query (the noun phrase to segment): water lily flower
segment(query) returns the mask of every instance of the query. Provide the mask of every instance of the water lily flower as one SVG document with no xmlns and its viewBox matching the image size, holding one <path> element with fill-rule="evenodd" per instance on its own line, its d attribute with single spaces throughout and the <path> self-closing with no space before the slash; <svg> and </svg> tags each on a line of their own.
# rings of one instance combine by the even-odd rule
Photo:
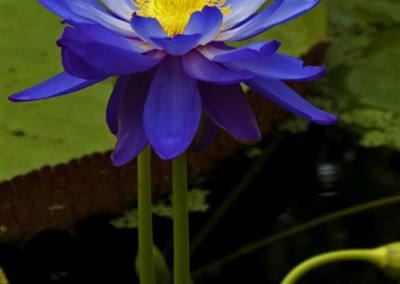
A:
<svg viewBox="0 0 400 284">
<path fill-rule="evenodd" d="M 283 81 L 311 81 L 324 75 L 325 67 L 303 66 L 303 61 L 277 52 L 280 45 L 279 41 L 253 42 L 238 48 L 234 48 L 225 43 L 247 40 L 275 26 L 295 18 L 312 9 L 321 0 L 276 0 L 257 13 L 266 0 L 65 0 L 39 0 L 42 5 L 64 19 L 63 23 L 67 24 L 58 43 L 62 50 L 62 60 L 65 71 L 38 85 L 11 96 L 11 101 L 32 101 L 68 94 L 90 86 L 113 76 L 119 77 L 108 102 L 106 115 L 109 128 L 117 137 L 117 143 L 111 159 L 115 165 L 123 165 L 135 157 L 149 143 L 157 154 L 163 159 L 173 159 L 186 150 L 194 140 L 202 116 L 240 140 L 249 141 L 260 140 L 260 134 L 256 120 L 240 84 L 244 83 L 269 100 L 303 118 L 322 125 L 329 125 L 337 122 L 337 117 L 315 107 L 287 86 Z"/>
</svg>

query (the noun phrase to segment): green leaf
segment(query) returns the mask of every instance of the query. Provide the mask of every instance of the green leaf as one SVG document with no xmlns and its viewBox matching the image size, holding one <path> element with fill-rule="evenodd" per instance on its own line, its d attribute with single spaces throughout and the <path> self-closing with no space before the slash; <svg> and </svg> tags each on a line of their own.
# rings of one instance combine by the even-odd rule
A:
<svg viewBox="0 0 400 284">
<path fill-rule="evenodd" d="M 9 179 L 16 175 L 22 174 L 46 165 L 55 165 L 89 153 L 110 149 L 114 143 L 114 137 L 108 132 L 104 117 L 106 103 L 112 87 L 110 82 L 104 82 L 88 89 L 68 96 L 38 102 L 18 103 L 13 103 L 6 100 L 9 95 L 37 84 L 62 71 L 60 50 L 54 42 L 59 38 L 63 28 L 58 18 L 48 11 L 36 1 L 24 1 L 22 10 L 20 1 L 3 0 L 0 4 L 1 13 L 0 30 L 2 37 L 0 41 L 0 89 L 0 109 L 0 148 L 2 152 L 0 156 L 0 180 Z"/>
<path fill-rule="evenodd" d="M 157 246 L 153 245 L 153 256 L 155 275 L 155 284 L 170 284 L 171 282 L 171 273 L 169 268 L 168 267 L 167 262 L 164 256 Z M 139 254 L 137 254 L 135 262 L 135 268 L 138 276 L 140 271 L 139 266 L 140 265 L 139 258 Z"/>
<path fill-rule="evenodd" d="M 9 284 L 8 280 L 4 272 L 0 266 L 0 283 L 3 284 Z"/>
</svg>

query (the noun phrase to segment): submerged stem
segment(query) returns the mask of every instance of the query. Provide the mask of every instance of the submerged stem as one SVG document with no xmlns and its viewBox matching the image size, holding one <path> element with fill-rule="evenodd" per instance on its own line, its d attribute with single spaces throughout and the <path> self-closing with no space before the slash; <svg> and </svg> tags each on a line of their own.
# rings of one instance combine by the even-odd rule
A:
<svg viewBox="0 0 400 284">
<path fill-rule="evenodd" d="M 193 272 L 191 277 L 198 277 L 208 271 L 216 267 L 220 267 L 234 260 L 264 248 L 271 244 L 289 237 L 330 222 L 339 219 L 343 218 L 369 210 L 398 203 L 400 203 L 400 195 L 395 195 L 393 196 L 387 197 L 347 208 L 328 214 L 293 227 L 276 234 L 260 240 L 244 246 L 233 252 L 217 259 Z"/>
<path fill-rule="evenodd" d="M 138 155 L 138 223 L 139 245 L 139 275 L 141 284 L 154 284 L 155 275 L 153 259 L 153 243 L 152 220 L 152 215 L 151 208 L 152 204 L 151 199 L 151 149 L 149 145 Z"/>
<path fill-rule="evenodd" d="M 253 180 L 257 174 L 259 174 L 262 168 L 269 160 L 282 140 L 283 136 L 281 134 L 277 134 L 272 140 L 263 151 L 263 153 L 251 166 L 242 177 L 229 194 L 221 203 L 217 209 L 213 213 L 199 232 L 194 238 L 191 244 L 191 254 L 193 254 L 200 246 L 222 219 L 226 213 L 240 197 L 243 192 Z"/>
<path fill-rule="evenodd" d="M 173 215 L 174 227 L 173 231 L 174 237 L 174 284 L 190 284 L 190 273 L 189 250 L 189 227 L 187 197 L 187 170 L 186 153 L 184 153 L 173 161 Z"/>
</svg>

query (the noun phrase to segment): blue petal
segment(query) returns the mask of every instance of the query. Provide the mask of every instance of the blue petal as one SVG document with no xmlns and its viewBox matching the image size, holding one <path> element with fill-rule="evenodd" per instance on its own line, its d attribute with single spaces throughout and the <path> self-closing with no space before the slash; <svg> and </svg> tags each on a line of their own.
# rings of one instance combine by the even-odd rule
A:
<svg viewBox="0 0 400 284">
<path fill-rule="evenodd" d="M 117 1 L 113 0 L 101 0 L 110 10 L 123 19 L 127 20 L 128 21 L 130 20 L 132 16 L 132 12 L 137 9 L 134 5 L 132 0 L 121 0 Z"/>
<path fill-rule="evenodd" d="M 167 35 L 159 23 L 155 18 L 150 18 L 138 16 L 135 12 L 131 20 L 131 25 L 132 27 L 141 39 L 156 46 L 158 45 L 152 41 L 151 37 L 161 38 L 165 38 L 168 36 Z"/>
<path fill-rule="evenodd" d="M 138 155 L 146 145 L 148 141 L 144 130 L 142 121 L 143 109 L 150 86 L 152 77 L 148 72 L 131 76 L 118 114 L 118 120 L 119 126 L 116 146 L 111 157 L 112 161 L 115 166 L 120 166 L 126 164 Z"/>
<path fill-rule="evenodd" d="M 88 79 L 131 74 L 145 71 L 156 65 L 161 60 L 159 59 L 137 53 L 137 48 L 129 44 L 116 35 L 100 26 L 91 25 L 82 30 L 81 26 L 79 29 L 67 27 L 58 43 L 63 49 L 62 54 L 63 64 L 66 71 L 74 76 Z"/>
<path fill-rule="evenodd" d="M 230 30 L 221 32 L 217 37 L 217 40 L 224 41 L 239 41 L 248 39 L 257 35 L 275 26 L 291 20 L 305 13 L 310 10 L 322 0 L 277 0 L 261 12 L 252 17 Z"/>
<path fill-rule="evenodd" d="M 205 6 L 202 11 L 193 13 L 191 16 L 189 21 L 183 33 L 187 35 L 200 34 L 202 35 L 198 43 L 203 45 L 213 40 L 217 34 L 220 30 L 222 23 L 223 17 L 221 11 L 217 7 L 213 7 Z"/>
<path fill-rule="evenodd" d="M 311 104 L 301 96 L 287 86 L 283 82 L 277 81 L 273 81 L 257 78 L 253 80 L 246 82 L 247 85 L 263 96 L 289 111 L 305 119 L 318 124 L 325 125 L 332 125 L 338 121 L 338 117 L 317 108 Z"/>
<path fill-rule="evenodd" d="M 135 39 L 129 38 L 124 37 L 115 33 L 100 25 L 96 24 L 79 23 L 71 21 L 67 22 L 70 24 L 83 35 L 81 40 L 86 41 L 93 40 L 93 41 L 107 45 L 115 46 L 138 53 L 143 53 L 149 51 L 149 49 L 141 47 L 143 43 L 140 39 L 136 38 Z M 74 38 L 79 34 L 65 34 L 63 39 L 72 41 L 76 41 L 78 39 Z"/>
<path fill-rule="evenodd" d="M 222 63 L 228 63 L 232 61 L 243 61 L 270 55 L 277 51 L 280 45 L 280 41 L 272 41 L 268 42 L 252 42 L 245 46 L 238 48 L 234 48 L 226 45 L 222 43 L 213 43 L 206 46 L 200 47 L 197 50 L 203 54 L 206 58 L 212 61 Z"/>
<path fill-rule="evenodd" d="M 224 16 L 224 30 L 227 30 L 246 19 L 255 13 L 263 4 L 267 0 L 253 0 L 249 1 L 237 0 L 227 0 L 225 5 L 230 5 L 230 13 Z"/>
<path fill-rule="evenodd" d="M 261 136 L 258 125 L 247 99 L 240 85 L 230 85 L 222 86 L 205 83 L 201 83 L 199 86 L 202 98 L 203 107 L 208 116 L 219 126 L 240 140 L 255 141 L 260 140 Z"/>
<path fill-rule="evenodd" d="M 195 79 L 208 82 L 212 82 L 218 84 L 231 84 L 238 83 L 254 78 L 254 74 L 250 72 L 241 70 L 230 70 L 224 67 L 217 63 L 211 62 L 197 51 L 193 51 L 183 56 L 183 66 L 186 73 L 191 77 Z"/>
<path fill-rule="evenodd" d="M 210 145 L 213 141 L 218 132 L 218 127 L 207 115 L 203 115 L 201 119 L 199 128 L 195 138 L 191 146 L 191 149 L 195 151 L 200 152 L 205 151 Z"/>
<path fill-rule="evenodd" d="M 311 81 L 320 78 L 325 75 L 326 71 L 325 67 L 313 66 L 304 66 L 304 62 L 297 58 L 281 54 L 274 54 L 269 56 L 257 58 L 245 61 L 226 63 L 229 67 L 242 69 L 250 71 L 257 75 L 259 77 L 271 80 L 305 81 Z"/>
<path fill-rule="evenodd" d="M 144 128 L 150 143 L 157 154 L 163 159 L 173 159 L 182 153 L 188 148 L 196 133 L 199 123 L 201 115 L 201 100 L 196 81 L 187 76 L 184 72 L 179 58 L 170 56 L 164 59 L 160 64 L 151 86 L 148 98 L 146 102 L 143 117 Z"/>
<path fill-rule="evenodd" d="M 106 112 L 106 120 L 109 128 L 111 132 L 115 135 L 117 134 L 118 128 L 118 115 L 122 101 L 128 85 L 129 80 L 129 76 L 122 76 L 120 77 L 119 77 L 116 83 L 112 93 L 109 99 Z"/>
<path fill-rule="evenodd" d="M 100 24 L 109 29 L 128 36 L 135 36 L 135 34 L 130 26 L 128 22 L 123 21 L 115 17 L 107 11 L 95 0 L 87 0 L 83 1 L 71 0 L 39 0 L 40 3 L 48 9 L 58 15 L 67 20 L 82 23 Z"/>
<path fill-rule="evenodd" d="M 165 32 L 157 20 L 153 18 L 148 18 L 139 16 L 134 14 L 131 21 L 132 26 L 141 39 L 151 44 L 158 49 L 164 50 L 171 55 L 180 56 L 186 53 L 197 46 L 198 46 L 199 42 L 202 37 L 202 33 L 187 34 L 183 34 L 177 35 L 171 38 Z M 195 23 L 199 21 L 199 15 L 194 18 Z M 194 31 L 193 27 L 189 30 Z M 205 34 L 206 37 L 209 34 Z"/>
<path fill-rule="evenodd" d="M 71 93 L 80 90 L 106 79 L 107 78 L 103 78 L 94 80 L 87 80 L 79 78 L 74 77 L 64 72 L 44 82 L 29 89 L 22 91 L 11 96 L 8 98 L 12 101 L 18 102 L 25 101 L 31 101 L 44 99 L 63 95 Z"/>
<path fill-rule="evenodd" d="M 151 40 L 158 46 L 163 49 L 168 53 L 171 55 L 180 56 L 184 55 L 185 54 L 197 46 L 201 37 L 201 34 L 184 35 L 182 34 L 180 35 L 176 35 L 176 36 L 172 38 L 166 37 L 168 38 L 159 38 L 151 37 Z"/>
</svg>

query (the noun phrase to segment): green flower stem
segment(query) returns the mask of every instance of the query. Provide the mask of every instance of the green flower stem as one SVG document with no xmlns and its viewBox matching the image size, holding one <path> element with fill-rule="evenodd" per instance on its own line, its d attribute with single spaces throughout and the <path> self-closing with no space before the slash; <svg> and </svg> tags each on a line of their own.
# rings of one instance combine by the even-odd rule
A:
<svg viewBox="0 0 400 284">
<path fill-rule="evenodd" d="M 139 245 L 139 275 L 141 284 L 154 284 L 155 275 L 153 259 L 153 243 L 152 220 L 152 213 L 151 209 L 152 205 L 151 198 L 152 191 L 151 190 L 151 149 L 149 145 L 138 155 L 138 223 Z"/>
<path fill-rule="evenodd" d="M 384 267 L 386 263 L 387 249 L 382 247 L 383 248 L 372 249 L 348 250 L 344 250 L 327 253 L 319 255 L 315 257 L 309 259 L 300 264 L 291 271 L 284 279 L 280 284 L 293 284 L 297 281 L 308 272 L 316 268 L 330 263 L 342 261 L 363 261 L 370 262 L 381 267 Z"/>
<path fill-rule="evenodd" d="M 174 225 L 173 229 L 174 239 L 174 284 L 190 284 L 190 269 L 189 256 L 190 252 L 189 247 L 189 228 L 187 196 L 187 170 L 186 153 L 184 153 L 172 161 L 173 171 L 173 198 L 172 202 L 173 206 L 173 219 Z"/>
</svg>

